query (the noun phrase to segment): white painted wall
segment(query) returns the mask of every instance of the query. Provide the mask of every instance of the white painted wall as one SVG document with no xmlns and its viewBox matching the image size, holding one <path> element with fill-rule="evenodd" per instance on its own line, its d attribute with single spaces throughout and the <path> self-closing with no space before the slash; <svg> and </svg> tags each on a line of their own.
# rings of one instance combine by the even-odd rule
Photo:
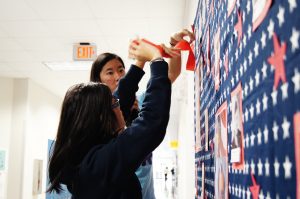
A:
<svg viewBox="0 0 300 199">
<path fill-rule="evenodd" d="M 11 125 L 10 137 L 9 144 L 8 169 L 7 182 L 8 180 L 7 189 L 7 198 L 11 198 L 20 199 L 22 194 L 23 178 L 23 172 L 22 172 L 24 160 L 24 135 L 26 128 L 27 101 L 27 94 L 28 84 L 26 79 L 16 79 L 12 81 L 14 81 L 13 94 L 12 118 Z"/>
<path fill-rule="evenodd" d="M 48 139 L 54 139 L 58 123 L 62 99 L 54 95 L 30 80 L 26 79 L 13 79 L 0 77 L 0 88 L 1 92 L 0 105 L 0 148 L 8 150 L 8 160 L 5 186 L 6 190 L 3 199 L 28 199 L 45 198 L 45 194 L 35 195 L 32 194 L 33 182 L 33 163 L 34 159 L 39 159 L 43 160 L 43 192 L 45 192 L 47 161 L 47 143 Z"/>
<path fill-rule="evenodd" d="M 185 85 L 183 90 L 181 90 L 182 95 L 185 96 L 181 101 L 180 112 L 179 128 L 178 137 L 179 141 L 178 156 L 178 198 L 193 199 L 195 198 L 195 156 L 194 127 L 194 113 L 193 109 L 194 107 L 193 102 L 194 104 L 193 89 L 193 82 L 190 81 L 191 78 L 193 81 L 193 72 L 186 72 L 185 76 L 183 83 Z"/>
<path fill-rule="evenodd" d="M 178 138 L 179 142 L 178 155 L 178 198 L 191 199 L 195 199 L 195 150 L 194 127 L 194 72 L 183 69 L 182 71 L 180 83 L 182 84 L 180 90 L 175 92 L 180 93 L 181 98 L 178 129 Z M 186 1 L 184 16 L 184 22 L 183 27 L 190 28 L 194 21 L 198 4 L 198 0 L 192 0 L 190 1 Z"/>
<path fill-rule="evenodd" d="M 32 197 L 33 183 L 33 165 L 34 159 L 38 159 L 43 160 L 43 180 L 42 184 L 43 188 L 43 194 L 45 191 L 46 178 L 47 160 L 47 151 L 48 139 L 53 139 L 55 138 L 59 120 L 60 112 L 60 107 L 63 100 L 52 94 L 30 80 L 28 86 L 28 107 L 27 122 L 26 135 L 24 138 L 25 142 L 24 153 L 24 169 L 23 167 L 24 174 L 23 181 L 24 179 L 23 192 L 23 198 L 42 198 L 36 196 Z"/>
<path fill-rule="evenodd" d="M 0 148 L 3 149 L 8 149 L 9 145 L 9 133 L 11 129 L 11 115 L 12 109 L 13 89 L 13 80 L 10 78 L 0 78 L 0 127 Z"/>
<path fill-rule="evenodd" d="M 9 145 L 11 126 L 12 113 L 13 85 L 13 80 L 10 78 L 0 78 L 0 131 L 0 150 L 5 150 L 6 152 L 6 169 L 7 167 L 7 162 L 9 154 L 8 153 L 9 149 Z M 0 199 L 6 199 L 7 197 L 7 169 L 3 170 L 5 171 L 0 171 Z"/>
</svg>

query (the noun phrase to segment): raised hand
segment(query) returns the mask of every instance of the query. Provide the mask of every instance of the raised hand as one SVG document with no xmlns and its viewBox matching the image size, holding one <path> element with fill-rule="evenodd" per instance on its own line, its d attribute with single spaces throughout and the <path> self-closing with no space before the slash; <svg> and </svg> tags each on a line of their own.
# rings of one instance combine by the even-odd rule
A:
<svg viewBox="0 0 300 199">
<path fill-rule="evenodd" d="M 186 38 L 186 35 L 189 39 L 189 43 L 193 42 L 195 39 L 195 37 L 193 33 L 186 29 L 184 29 L 180 31 L 173 34 L 170 38 L 170 42 L 169 42 L 171 46 L 175 46 L 178 42 L 184 39 L 185 36 Z"/>
<path fill-rule="evenodd" d="M 129 58 L 138 60 L 143 62 L 150 61 L 157 58 L 162 57 L 161 52 L 154 46 L 140 39 L 132 40 L 129 46 Z"/>
</svg>

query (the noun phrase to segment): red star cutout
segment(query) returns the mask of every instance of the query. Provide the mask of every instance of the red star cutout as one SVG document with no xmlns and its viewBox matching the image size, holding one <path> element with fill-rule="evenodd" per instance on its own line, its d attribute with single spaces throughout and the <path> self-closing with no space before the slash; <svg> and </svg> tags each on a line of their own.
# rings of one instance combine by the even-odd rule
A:
<svg viewBox="0 0 300 199">
<path fill-rule="evenodd" d="M 269 64 L 270 64 L 275 68 L 274 81 L 274 87 L 277 91 L 277 89 L 280 79 L 284 82 L 286 82 L 286 77 L 285 70 L 284 59 L 286 51 L 286 42 L 284 42 L 280 47 L 280 44 L 278 40 L 278 38 L 275 32 L 274 31 L 273 38 L 274 50 L 274 54 L 269 57 L 268 60 Z"/>
<path fill-rule="evenodd" d="M 240 43 L 240 41 L 242 37 L 243 32 L 242 27 L 242 13 L 238 11 L 237 13 L 238 15 L 238 21 L 236 25 L 234 27 L 235 29 L 238 33 L 238 46 Z"/>
<path fill-rule="evenodd" d="M 254 199 L 258 199 L 260 186 L 257 184 L 256 185 L 256 181 L 252 172 L 251 171 L 251 175 L 253 186 L 250 186 L 249 188 L 252 194 L 252 198 Z"/>
</svg>

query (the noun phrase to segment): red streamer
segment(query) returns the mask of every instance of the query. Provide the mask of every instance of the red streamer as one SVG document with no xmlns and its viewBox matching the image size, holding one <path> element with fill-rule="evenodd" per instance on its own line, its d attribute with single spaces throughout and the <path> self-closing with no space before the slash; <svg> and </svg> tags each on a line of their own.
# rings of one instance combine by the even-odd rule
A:
<svg viewBox="0 0 300 199">
<path fill-rule="evenodd" d="M 190 45 L 186 40 L 182 40 L 177 43 L 174 48 L 176 48 L 180 50 L 188 50 L 189 52 L 186 68 L 188 70 L 194 71 L 195 65 L 195 57 Z M 151 45 L 156 47 L 160 52 L 162 56 L 166 58 L 170 58 L 171 57 L 170 55 L 166 53 L 160 45 L 157 45 L 145 39 L 143 39 L 141 40 Z"/>
</svg>

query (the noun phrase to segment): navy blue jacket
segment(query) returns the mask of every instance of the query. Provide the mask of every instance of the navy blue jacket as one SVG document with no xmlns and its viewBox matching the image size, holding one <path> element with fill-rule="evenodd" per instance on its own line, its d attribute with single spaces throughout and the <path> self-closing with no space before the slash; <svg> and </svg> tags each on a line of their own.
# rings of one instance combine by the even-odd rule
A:
<svg viewBox="0 0 300 199">
<path fill-rule="evenodd" d="M 120 106 L 123 115 L 126 122 L 130 123 L 131 126 L 132 119 L 136 119 L 134 118 L 130 118 L 131 114 L 131 109 L 136 99 L 136 93 L 138 90 L 138 85 L 140 81 L 145 73 L 143 70 L 138 67 L 134 65 L 132 65 L 126 74 L 120 81 L 116 90 L 113 94 L 114 95 L 118 98 L 119 98 Z"/>
<path fill-rule="evenodd" d="M 138 199 L 142 198 L 140 184 L 135 174 L 136 169 L 138 168 L 146 156 L 154 150 L 162 141 L 165 135 L 166 130 L 169 118 L 169 114 L 171 98 L 171 84 L 168 78 L 168 66 L 166 62 L 162 61 L 158 61 L 151 64 L 151 76 L 148 83 L 144 101 L 138 118 L 134 120 L 131 126 L 124 130 L 124 132 L 106 144 L 96 146 L 90 150 L 76 170 L 77 171 L 69 171 L 64 176 L 71 179 L 65 179 L 70 182 L 67 186 L 72 193 L 74 199 Z M 124 79 L 128 82 L 129 87 L 131 78 L 126 79 L 127 74 Z"/>
</svg>

